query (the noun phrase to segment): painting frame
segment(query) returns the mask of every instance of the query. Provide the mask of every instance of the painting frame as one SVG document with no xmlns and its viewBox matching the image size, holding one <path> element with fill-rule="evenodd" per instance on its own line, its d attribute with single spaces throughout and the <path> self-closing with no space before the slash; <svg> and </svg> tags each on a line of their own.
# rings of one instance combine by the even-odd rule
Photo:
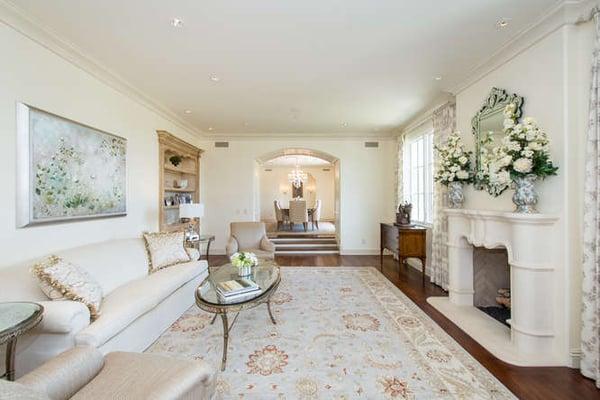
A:
<svg viewBox="0 0 600 400">
<path fill-rule="evenodd" d="M 127 157 L 127 139 L 122 137 L 44 110 L 19 101 L 16 105 L 17 131 L 17 156 L 16 197 L 16 224 L 18 228 L 57 223 L 61 223 L 103 218 L 121 217 L 127 215 L 127 188 L 128 184 Z M 71 127 L 76 132 L 71 135 L 84 135 L 96 134 L 100 137 L 115 138 L 120 145 L 119 150 L 124 154 L 118 154 L 119 163 L 122 157 L 122 171 L 119 176 L 118 186 L 121 191 L 118 210 L 105 212 L 101 210 L 83 215 L 61 215 L 38 217 L 34 211 L 34 201 L 36 197 L 36 188 L 35 184 L 36 172 L 34 166 L 34 130 L 31 124 L 32 112 L 42 114 L 61 123 Z"/>
</svg>

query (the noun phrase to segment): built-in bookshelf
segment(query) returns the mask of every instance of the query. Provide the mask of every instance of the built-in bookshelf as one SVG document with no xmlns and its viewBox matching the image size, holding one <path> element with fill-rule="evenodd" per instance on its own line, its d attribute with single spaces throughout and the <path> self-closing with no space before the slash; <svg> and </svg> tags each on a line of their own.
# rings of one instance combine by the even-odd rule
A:
<svg viewBox="0 0 600 400">
<path fill-rule="evenodd" d="M 183 202 L 190 203 L 198 203 L 200 184 L 199 163 L 202 150 L 184 141 L 165 131 L 157 131 L 159 144 L 159 225 L 161 231 L 171 231 L 184 230 L 189 222 L 182 222 L 179 216 L 179 204 Z M 199 227 L 194 227 L 198 231 Z"/>
</svg>

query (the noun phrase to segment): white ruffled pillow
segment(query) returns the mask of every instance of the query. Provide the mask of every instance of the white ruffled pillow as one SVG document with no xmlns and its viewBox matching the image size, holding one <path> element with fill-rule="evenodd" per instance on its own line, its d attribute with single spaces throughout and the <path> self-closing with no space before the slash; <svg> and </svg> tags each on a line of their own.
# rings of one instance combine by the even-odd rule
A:
<svg viewBox="0 0 600 400">
<path fill-rule="evenodd" d="M 80 302 L 86 305 L 89 309 L 92 320 L 96 319 L 100 314 L 100 308 L 103 296 L 102 289 L 100 285 L 84 270 L 73 264 L 55 255 L 51 255 L 39 263 L 33 266 L 32 272 L 37 279 L 41 289 L 51 300 L 71 300 Z"/>
</svg>

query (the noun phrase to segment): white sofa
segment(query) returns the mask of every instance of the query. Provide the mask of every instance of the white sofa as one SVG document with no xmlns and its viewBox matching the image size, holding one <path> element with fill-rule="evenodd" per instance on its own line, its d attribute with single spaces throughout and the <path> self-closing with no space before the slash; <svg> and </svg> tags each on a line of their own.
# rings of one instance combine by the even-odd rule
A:
<svg viewBox="0 0 600 400">
<path fill-rule="evenodd" d="M 207 261 L 192 261 L 163 269 L 151 274 L 148 273 L 148 262 L 143 238 L 114 240 L 80 247 L 53 253 L 85 269 L 102 287 L 104 295 L 100 310 L 102 314 L 91 323 L 89 309 L 81 303 L 72 301 L 50 301 L 39 288 L 37 281 L 29 271 L 35 261 L 0 269 L 0 301 L 34 301 L 43 305 L 45 309 L 42 322 L 33 330 L 19 339 L 17 343 L 16 366 L 16 377 L 20 376 L 60 353 L 77 345 L 93 346 L 105 354 L 116 351 L 143 351 L 151 344 L 194 303 L 194 291 L 208 273 Z M 196 250 L 191 259 L 198 259 Z"/>
</svg>

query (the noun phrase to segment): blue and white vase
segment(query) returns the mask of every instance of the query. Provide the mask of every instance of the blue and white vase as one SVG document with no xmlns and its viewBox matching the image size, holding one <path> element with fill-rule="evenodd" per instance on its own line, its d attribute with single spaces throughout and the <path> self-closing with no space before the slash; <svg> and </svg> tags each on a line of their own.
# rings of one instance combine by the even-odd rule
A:
<svg viewBox="0 0 600 400">
<path fill-rule="evenodd" d="M 448 207 L 450 208 L 457 209 L 462 208 L 464 201 L 463 184 L 459 181 L 453 181 L 448 184 L 448 194 L 447 192 L 448 200 Z"/>
<path fill-rule="evenodd" d="M 520 213 L 537 213 L 536 205 L 538 201 L 538 196 L 535 189 L 535 182 L 538 177 L 534 174 L 529 174 L 524 177 L 518 177 L 514 179 L 515 192 L 512 198 L 513 203 L 516 205 L 515 212 Z"/>
</svg>

